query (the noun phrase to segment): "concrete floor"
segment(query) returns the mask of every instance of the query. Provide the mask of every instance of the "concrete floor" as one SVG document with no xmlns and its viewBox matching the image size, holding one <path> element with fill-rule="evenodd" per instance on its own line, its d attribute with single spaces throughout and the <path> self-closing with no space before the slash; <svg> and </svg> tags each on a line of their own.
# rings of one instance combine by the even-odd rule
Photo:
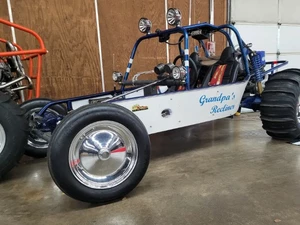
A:
<svg viewBox="0 0 300 225">
<path fill-rule="evenodd" d="M 226 119 L 191 127 L 158 134 L 152 136 L 152 159 L 147 174 L 137 188 L 121 201 L 101 206 L 96 206 L 76 201 L 64 195 L 55 185 L 50 177 L 45 160 L 34 160 L 24 157 L 21 164 L 11 172 L 7 178 L 0 184 L 0 225 L 7 225 L 69 224 L 76 225 L 99 224 L 103 225 L 116 224 L 137 225 L 146 224 L 207 224 L 211 225 L 218 224 L 265 225 L 277 223 L 284 224 L 300 224 L 300 147 L 270 139 L 261 128 L 261 124 L 257 112 L 230 119 Z"/>
</svg>

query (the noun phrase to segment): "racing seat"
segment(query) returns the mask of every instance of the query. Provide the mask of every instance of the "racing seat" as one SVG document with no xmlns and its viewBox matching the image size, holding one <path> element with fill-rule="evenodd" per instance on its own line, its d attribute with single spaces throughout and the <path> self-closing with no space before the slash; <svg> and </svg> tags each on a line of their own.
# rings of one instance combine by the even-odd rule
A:
<svg viewBox="0 0 300 225">
<path fill-rule="evenodd" d="M 239 69 L 239 62 L 235 59 L 234 55 L 234 51 L 235 51 L 233 47 L 229 46 L 224 49 L 219 60 L 208 69 L 201 85 L 201 87 L 213 86 L 216 85 L 232 83 L 236 81 Z"/>
<path fill-rule="evenodd" d="M 192 88 L 193 88 L 197 85 L 199 77 L 200 72 L 202 68 L 201 61 L 201 60 L 198 53 L 197 52 L 193 52 L 190 56 L 190 63 L 193 63 L 194 65 L 194 67 L 192 65 L 189 66 L 192 66 L 191 68 L 195 68 L 196 66 L 196 71 L 193 69 L 190 71 L 190 83 Z"/>
<path fill-rule="evenodd" d="M 191 59 L 195 62 L 197 69 L 197 74 L 198 74 L 200 70 L 202 65 L 201 64 L 201 60 L 199 54 L 197 52 L 193 52 L 190 56 L 190 60 Z"/>
</svg>

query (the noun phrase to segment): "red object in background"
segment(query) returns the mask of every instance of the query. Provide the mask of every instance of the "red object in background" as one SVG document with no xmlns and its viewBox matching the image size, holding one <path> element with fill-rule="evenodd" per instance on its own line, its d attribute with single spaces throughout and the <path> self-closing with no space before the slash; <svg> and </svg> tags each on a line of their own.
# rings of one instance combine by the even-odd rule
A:
<svg viewBox="0 0 300 225">
<path fill-rule="evenodd" d="M 39 43 L 40 47 L 39 49 L 23 50 L 18 44 L 14 43 L 12 43 L 17 49 L 17 51 L 9 52 L 0 52 L 0 57 L 4 57 L 15 56 L 19 55 L 22 61 L 24 61 L 28 60 L 29 62 L 28 69 L 28 73 L 27 74 L 31 79 L 36 80 L 35 89 L 36 91 L 35 96 L 36 98 L 40 97 L 41 76 L 42 62 L 42 55 L 46 54 L 47 52 L 44 43 L 42 39 L 37 33 L 32 30 L 17 24 L 13 23 L 10 22 L 1 18 L 0 19 L 0 23 L 1 23 L 10 27 L 12 27 L 30 34 L 36 38 Z M 33 98 L 32 90 L 28 90 L 28 95 L 26 100 Z M 37 68 L 35 74 L 33 69 L 34 67 L 34 59 L 37 58 Z M 6 43 L 8 41 L 7 40 L 0 38 L 0 42 Z"/>
<path fill-rule="evenodd" d="M 216 45 L 215 42 L 209 41 L 205 43 L 205 46 L 209 54 L 209 56 L 215 56 L 215 49 Z"/>
</svg>

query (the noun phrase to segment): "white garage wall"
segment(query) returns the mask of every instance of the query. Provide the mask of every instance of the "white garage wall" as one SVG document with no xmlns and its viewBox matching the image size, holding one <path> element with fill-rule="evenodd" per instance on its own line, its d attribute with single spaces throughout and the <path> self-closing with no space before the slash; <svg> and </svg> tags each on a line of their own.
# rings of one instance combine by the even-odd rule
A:
<svg viewBox="0 0 300 225">
<path fill-rule="evenodd" d="M 300 10 L 300 4 L 299 0 L 253 0 L 249 1 L 241 0 L 231 0 L 231 14 L 230 21 L 236 26 L 245 42 L 248 43 L 253 43 L 253 49 L 266 51 L 266 58 L 268 61 L 277 60 L 288 60 L 289 64 L 283 68 L 299 67 L 300 57 L 300 45 L 298 41 L 300 38 L 300 18 L 297 12 Z"/>
<path fill-rule="evenodd" d="M 266 23 L 276 23 L 277 25 L 278 13 L 278 0 L 231 0 L 231 20 L 237 22 Z"/>
<path fill-rule="evenodd" d="M 300 7 L 299 0 L 279 0 L 279 22 L 281 22 L 283 24 L 298 24 L 299 26 L 300 20 L 299 13 Z M 265 0 L 261 0 L 263 1 Z"/>
<path fill-rule="evenodd" d="M 243 23 L 237 22 L 235 25 L 236 29 L 237 28 L 241 35 L 245 43 L 253 43 L 253 48 L 259 50 L 263 50 L 270 54 L 276 54 L 277 52 L 277 41 L 278 25 L 260 24 Z"/>
<path fill-rule="evenodd" d="M 280 42 L 279 47 L 280 53 L 279 59 L 285 59 L 289 61 L 288 67 L 299 67 L 300 57 L 300 46 L 299 42 L 300 38 L 300 18 L 298 13 L 300 9 L 300 5 L 298 0 L 279 0 L 279 22 L 281 23 L 280 30 Z"/>
</svg>

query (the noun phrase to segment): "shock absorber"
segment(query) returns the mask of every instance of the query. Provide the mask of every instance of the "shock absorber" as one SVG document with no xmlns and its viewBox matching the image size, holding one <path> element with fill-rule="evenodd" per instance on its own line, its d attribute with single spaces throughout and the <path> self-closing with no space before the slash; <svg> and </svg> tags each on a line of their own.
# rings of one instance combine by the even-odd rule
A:
<svg viewBox="0 0 300 225">
<path fill-rule="evenodd" d="M 258 90 L 259 94 L 261 94 L 263 90 L 262 85 L 263 75 L 262 68 L 264 67 L 265 61 L 265 52 L 263 51 L 255 51 L 257 52 L 253 52 L 251 56 L 251 62 L 253 69 L 254 74 L 255 74 L 257 85 Z"/>
</svg>

